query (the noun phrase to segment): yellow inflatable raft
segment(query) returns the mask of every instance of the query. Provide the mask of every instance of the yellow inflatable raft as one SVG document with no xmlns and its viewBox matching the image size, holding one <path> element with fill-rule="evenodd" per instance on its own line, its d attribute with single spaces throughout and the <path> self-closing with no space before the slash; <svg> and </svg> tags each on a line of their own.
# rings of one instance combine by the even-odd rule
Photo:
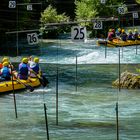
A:
<svg viewBox="0 0 140 140">
<path fill-rule="evenodd" d="M 98 40 L 97 43 L 99 46 L 102 45 L 110 47 L 119 47 L 132 46 L 140 45 L 140 40 L 136 40 L 134 41 L 130 40 L 124 41 L 117 39 L 113 39 L 113 41 L 102 40 Z"/>
<path fill-rule="evenodd" d="M 22 89 L 36 87 L 41 85 L 41 84 L 38 78 L 29 78 L 29 80 L 24 80 L 16 79 L 12 81 L 8 81 L 0 82 L 0 92 L 1 94 L 6 92 L 10 92 L 13 91 L 13 89 L 14 87 L 14 90 L 19 90 Z"/>
</svg>

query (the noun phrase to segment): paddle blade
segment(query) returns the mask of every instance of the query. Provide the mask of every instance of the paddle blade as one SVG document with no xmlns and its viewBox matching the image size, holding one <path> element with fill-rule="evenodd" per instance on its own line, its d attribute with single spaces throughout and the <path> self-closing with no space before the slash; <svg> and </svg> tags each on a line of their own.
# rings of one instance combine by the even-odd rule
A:
<svg viewBox="0 0 140 140">
<path fill-rule="evenodd" d="M 46 84 L 42 78 L 39 78 L 39 80 L 42 86 L 45 87 L 46 87 L 47 84 Z"/>
<path fill-rule="evenodd" d="M 28 85 L 26 85 L 26 88 L 29 89 L 30 92 L 33 92 L 34 90 L 34 88 L 32 86 Z"/>
<path fill-rule="evenodd" d="M 38 78 L 40 82 L 43 87 L 46 87 L 49 82 L 46 78 L 45 76 L 40 76 L 42 77 L 38 77 Z"/>
</svg>

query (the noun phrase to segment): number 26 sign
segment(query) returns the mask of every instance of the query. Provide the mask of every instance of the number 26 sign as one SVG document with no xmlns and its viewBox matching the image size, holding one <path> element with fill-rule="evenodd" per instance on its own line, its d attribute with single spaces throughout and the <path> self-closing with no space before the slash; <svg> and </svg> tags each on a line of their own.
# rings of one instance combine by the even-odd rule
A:
<svg viewBox="0 0 140 140">
<path fill-rule="evenodd" d="M 29 45 L 38 44 L 38 38 L 37 33 L 29 33 L 31 34 L 27 34 L 27 40 Z"/>
<path fill-rule="evenodd" d="M 86 39 L 86 27 L 77 26 L 73 26 L 71 29 L 71 35 L 72 41 L 85 41 Z"/>
</svg>

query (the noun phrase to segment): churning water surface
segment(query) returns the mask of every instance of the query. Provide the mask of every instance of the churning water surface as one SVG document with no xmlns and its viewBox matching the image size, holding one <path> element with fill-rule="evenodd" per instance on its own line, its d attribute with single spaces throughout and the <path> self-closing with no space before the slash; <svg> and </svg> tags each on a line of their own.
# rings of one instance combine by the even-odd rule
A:
<svg viewBox="0 0 140 140">
<path fill-rule="evenodd" d="M 44 42 L 37 47 L 33 47 L 20 50 L 20 56 L 10 57 L 10 59 L 17 67 L 17 64 L 23 56 L 27 56 L 31 55 L 40 57 L 42 70 L 46 73 L 46 76 L 50 82 L 49 87 L 44 88 L 40 87 L 36 89 L 32 93 L 25 91 L 17 92 L 16 96 L 18 117 L 17 120 L 15 117 L 13 95 L 11 94 L 0 96 L 0 140 L 42 140 L 47 139 L 43 104 L 45 103 L 47 107 L 48 123 L 50 140 L 112 140 L 116 139 L 116 101 L 119 105 L 119 136 L 121 140 L 139 140 L 140 136 L 139 132 L 140 130 L 140 95 L 139 90 L 134 90 L 122 89 L 119 93 L 119 90 L 112 87 L 112 83 L 118 76 L 119 48 L 108 48 L 96 46 L 96 40 L 90 41 L 86 43 L 73 43 L 68 40 L 58 40 L 50 43 Z M 135 68 L 139 67 L 140 53 L 139 46 L 132 46 L 134 47 L 120 48 L 120 53 L 121 71 L 127 70 L 135 73 Z M 58 125 L 56 125 L 56 87 L 57 69 L 58 71 Z M 76 56 L 77 58 L 77 67 L 76 64 Z"/>
</svg>

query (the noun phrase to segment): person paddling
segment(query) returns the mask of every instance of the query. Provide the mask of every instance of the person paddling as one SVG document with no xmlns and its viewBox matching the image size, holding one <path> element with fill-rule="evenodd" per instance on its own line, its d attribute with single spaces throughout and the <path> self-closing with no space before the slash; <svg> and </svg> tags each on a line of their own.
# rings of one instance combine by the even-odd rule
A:
<svg viewBox="0 0 140 140">
<path fill-rule="evenodd" d="M 133 36 L 134 40 L 139 40 L 139 34 L 137 29 L 134 30 L 134 35 Z"/>
<path fill-rule="evenodd" d="M 110 41 L 112 41 L 114 39 L 115 35 L 113 31 L 115 31 L 113 29 L 109 29 L 108 35 L 107 39 Z"/>
<path fill-rule="evenodd" d="M 39 79 L 40 82 L 43 87 L 46 87 L 49 83 L 48 79 L 43 75 L 41 69 L 39 65 L 39 58 L 37 57 L 34 58 L 34 64 L 33 62 L 30 66 L 30 77 L 36 78 Z"/>
<path fill-rule="evenodd" d="M 18 78 L 21 79 L 27 80 L 28 79 L 29 69 L 28 62 L 28 58 L 23 58 L 21 63 L 19 65 L 19 69 Z"/>
<path fill-rule="evenodd" d="M 3 63 L 3 68 L 1 70 L 1 78 L 3 78 L 5 80 L 11 80 L 11 70 L 8 66 L 9 64 L 10 63 L 6 61 L 6 62 Z"/>
<path fill-rule="evenodd" d="M 132 30 L 128 30 L 128 35 L 127 40 L 134 40 Z"/>
<path fill-rule="evenodd" d="M 124 29 L 122 29 L 122 32 L 120 36 L 122 41 L 126 41 L 127 39 L 127 35 Z"/>
<path fill-rule="evenodd" d="M 30 64 L 30 77 L 36 77 L 37 74 L 41 74 L 40 75 L 42 74 L 41 69 L 39 65 L 39 58 L 37 57 L 35 57 L 33 61 L 34 62 Z"/>
<path fill-rule="evenodd" d="M 113 40 L 113 34 L 112 29 L 109 29 L 108 35 L 107 38 L 110 42 L 111 41 Z"/>
<path fill-rule="evenodd" d="M 116 37 L 119 38 L 120 38 L 121 32 L 121 28 L 118 28 L 116 31 Z"/>
</svg>

